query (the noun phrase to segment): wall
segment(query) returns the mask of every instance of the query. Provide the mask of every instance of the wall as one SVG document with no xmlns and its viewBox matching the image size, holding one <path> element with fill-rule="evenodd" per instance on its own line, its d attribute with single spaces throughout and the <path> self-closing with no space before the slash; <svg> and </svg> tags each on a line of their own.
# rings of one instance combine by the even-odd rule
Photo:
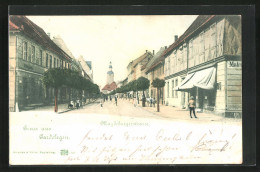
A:
<svg viewBox="0 0 260 172">
<path fill-rule="evenodd" d="M 10 33 L 9 42 L 9 110 L 11 111 L 15 111 L 15 80 L 16 74 L 15 76 L 16 60 L 16 36 Z"/>
<path fill-rule="evenodd" d="M 224 27 L 225 19 L 222 19 L 221 21 L 215 22 L 196 35 L 191 39 L 188 42 L 188 44 L 184 43 L 175 49 L 170 53 L 168 57 L 165 58 L 165 76 L 169 76 L 170 75 L 187 69 L 187 67 L 190 68 L 215 59 L 215 58 L 223 56 L 223 49 Z M 188 57 L 188 67 L 187 64 L 187 55 Z"/>
<path fill-rule="evenodd" d="M 241 61 L 227 61 L 227 110 L 230 111 L 241 111 L 242 109 L 242 68 L 241 64 L 242 65 Z"/>
<path fill-rule="evenodd" d="M 241 55 L 242 53 L 242 43 L 241 26 L 241 18 L 237 16 L 229 16 L 225 21 L 225 30 L 224 35 L 225 33 L 224 42 L 224 54 L 227 55 Z"/>
<path fill-rule="evenodd" d="M 224 61 L 217 64 L 217 78 L 216 83 L 217 81 L 218 86 L 216 94 L 216 107 L 215 109 L 217 113 L 223 113 L 225 111 L 226 107 L 226 92 L 225 94 L 226 86 L 226 61 Z"/>
<path fill-rule="evenodd" d="M 181 82 L 185 77 L 180 76 L 176 76 L 176 77 L 166 80 L 166 84 L 164 89 L 165 91 L 165 103 L 169 105 L 170 106 L 183 107 L 183 104 L 185 107 L 188 101 L 187 99 L 188 95 L 187 93 L 180 91 L 179 91 L 174 90 Z M 169 90 L 168 87 L 168 82 L 169 84 Z"/>
</svg>

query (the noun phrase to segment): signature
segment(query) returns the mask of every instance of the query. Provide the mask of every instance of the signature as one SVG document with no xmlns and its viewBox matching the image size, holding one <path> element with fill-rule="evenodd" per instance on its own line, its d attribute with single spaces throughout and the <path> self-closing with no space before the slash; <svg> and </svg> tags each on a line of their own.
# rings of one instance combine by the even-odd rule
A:
<svg viewBox="0 0 260 172">
<path fill-rule="evenodd" d="M 208 151 L 211 155 L 211 152 L 221 152 L 225 151 L 228 145 L 229 145 L 229 141 L 228 140 L 214 139 L 209 139 L 207 138 L 207 134 L 205 133 L 199 140 L 197 144 L 192 148 L 191 152 L 194 151 Z"/>
</svg>

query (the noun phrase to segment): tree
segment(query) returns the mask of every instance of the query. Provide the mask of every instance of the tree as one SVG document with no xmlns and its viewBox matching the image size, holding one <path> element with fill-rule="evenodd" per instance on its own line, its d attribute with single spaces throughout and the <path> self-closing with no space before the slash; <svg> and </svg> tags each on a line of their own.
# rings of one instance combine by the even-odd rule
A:
<svg viewBox="0 0 260 172">
<path fill-rule="evenodd" d="M 165 86 L 165 81 L 163 79 L 155 78 L 157 79 L 153 80 L 152 85 L 153 87 L 157 88 L 157 112 L 159 112 L 159 89 Z"/>
<path fill-rule="evenodd" d="M 142 106 L 145 107 L 145 96 L 144 91 L 149 88 L 150 84 L 150 82 L 147 78 L 143 77 L 139 77 L 137 81 L 136 82 L 136 89 L 139 91 L 143 91 L 142 102 Z"/>
<path fill-rule="evenodd" d="M 45 72 L 43 78 L 43 82 L 46 86 L 50 86 L 54 88 L 55 92 L 55 104 L 54 111 L 57 112 L 58 112 L 58 102 L 57 98 L 58 94 L 58 90 L 65 82 L 65 73 L 62 69 L 56 68 L 52 68 Z"/>
<path fill-rule="evenodd" d="M 79 95 L 81 99 L 82 97 L 82 90 L 88 91 L 90 93 L 95 94 L 99 94 L 100 91 L 98 86 L 82 76 L 76 71 L 69 69 L 52 68 L 52 69 L 47 70 L 44 74 L 43 79 L 43 83 L 47 86 L 53 87 L 55 90 L 55 106 L 54 111 L 57 112 L 58 112 L 58 102 L 57 98 L 58 94 L 58 89 L 62 86 L 66 86 L 72 88 L 77 89 L 78 93 L 78 97 Z"/>
</svg>

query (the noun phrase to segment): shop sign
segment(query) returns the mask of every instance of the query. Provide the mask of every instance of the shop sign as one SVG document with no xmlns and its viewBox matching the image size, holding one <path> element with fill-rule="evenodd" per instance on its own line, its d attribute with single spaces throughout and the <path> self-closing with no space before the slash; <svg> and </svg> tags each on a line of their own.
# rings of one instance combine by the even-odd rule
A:
<svg viewBox="0 0 260 172">
<path fill-rule="evenodd" d="M 227 67 L 230 68 L 241 68 L 242 66 L 242 65 L 241 61 L 227 61 Z"/>
</svg>

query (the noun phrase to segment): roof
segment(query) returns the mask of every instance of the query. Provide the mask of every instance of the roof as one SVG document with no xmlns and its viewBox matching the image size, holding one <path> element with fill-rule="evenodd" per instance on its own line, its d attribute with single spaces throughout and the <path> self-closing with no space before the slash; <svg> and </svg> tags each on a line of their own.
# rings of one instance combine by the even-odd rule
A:
<svg viewBox="0 0 260 172">
<path fill-rule="evenodd" d="M 176 41 L 171 45 L 169 47 L 162 55 L 162 57 L 166 55 L 182 43 L 188 38 L 197 30 L 203 26 L 215 17 L 215 15 L 199 15 L 189 27 L 184 33 L 184 34 L 181 35 L 177 41 Z"/>
<path fill-rule="evenodd" d="M 154 68 L 158 65 L 164 60 L 165 56 L 167 56 L 170 52 L 183 43 L 186 39 L 190 39 L 193 34 L 199 29 L 205 25 L 207 23 L 213 19 L 216 15 L 199 15 L 189 27 L 179 38 L 178 40 L 177 40 L 172 44 L 160 55 L 159 60 L 158 58 L 149 69 L 150 70 Z"/>
<path fill-rule="evenodd" d="M 107 74 L 114 74 L 114 72 L 112 71 L 108 71 Z"/>
<path fill-rule="evenodd" d="M 145 68 L 145 72 L 148 72 L 154 65 L 155 64 L 159 61 L 160 61 L 161 54 L 165 52 L 164 51 L 167 49 L 165 47 L 161 47 L 159 51 L 155 54 L 153 58 L 144 65 L 142 66 L 141 70 L 144 70 Z"/>
<path fill-rule="evenodd" d="M 92 69 L 92 61 L 86 61 L 86 62 L 90 69 Z"/>
<path fill-rule="evenodd" d="M 139 57 L 137 59 L 133 60 L 132 66 L 134 67 L 148 56 L 148 55 L 152 55 L 151 52 L 147 52 L 145 53 Z"/>
<path fill-rule="evenodd" d="M 68 60 L 71 61 L 71 57 L 66 53 L 50 39 L 50 37 L 46 34 L 42 28 L 38 26 L 26 17 L 24 16 L 15 15 L 11 15 L 9 19 L 9 29 L 12 31 L 19 31 L 23 33 L 27 36 L 34 40 L 38 43 L 44 47 L 48 50 L 53 52 Z"/>
<path fill-rule="evenodd" d="M 54 36 L 52 40 L 56 45 L 57 45 L 66 53 L 72 58 L 75 59 L 74 55 L 72 53 L 69 49 L 64 41 L 61 37 L 60 35 L 56 35 L 58 36 Z"/>
<path fill-rule="evenodd" d="M 103 90 L 111 91 L 116 89 L 117 88 L 117 84 L 114 82 L 110 83 L 112 84 L 107 84 L 103 87 L 102 91 Z"/>
</svg>

